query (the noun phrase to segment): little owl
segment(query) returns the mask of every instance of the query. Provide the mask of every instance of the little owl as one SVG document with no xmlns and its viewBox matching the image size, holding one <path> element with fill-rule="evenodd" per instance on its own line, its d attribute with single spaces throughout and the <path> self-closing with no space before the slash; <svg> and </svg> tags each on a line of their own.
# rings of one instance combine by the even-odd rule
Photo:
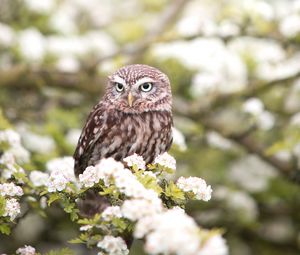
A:
<svg viewBox="0 0 300 255">
<path fill-rule="evenodd" d="M 135 153 L 142 156 L 147 163 L 153 162 L 154 158 L 160 154 L 169 150 L 172 142 L 172 125 L 173 125 L 171 108 L 172 102 L 172 98 L 170 84 L 168 77 L 156 68 L 145 65 L 136 64 L 122 67 L 109 77 L 106 91 L 101 101 L 96 104 L 89 115 L 81 135 L 74 155 L 75 163 L 75 173 L 77 176 L 83 172 L 87 166 L 96 164 L 103 158 L 111 157 L 118 161 L 122 161 L 122 159 Z"/>
</svg>

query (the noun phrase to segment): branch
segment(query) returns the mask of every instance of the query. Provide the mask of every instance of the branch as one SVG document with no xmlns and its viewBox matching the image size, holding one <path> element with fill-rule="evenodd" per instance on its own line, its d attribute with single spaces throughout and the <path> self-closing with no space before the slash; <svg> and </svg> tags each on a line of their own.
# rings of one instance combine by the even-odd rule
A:
<svg viewBox="0 0 300 255">
<path fill-rule="evenodd" d="M 200 123 L 206 128 L 214 131 L 220 134 L 224 137 L 234 142 L 239 145 L 243 148 L 248 152 L 256 155 L 263 160 L 272 166 L 277 169 L 280 174 L 290 180 L 296 183 L 300 183 L 300 171 L 292 162 L 283 161 L 275 156 L 270 156 L 265 153 L 266 149 L 265 145 L 256 140 L 251 136 L 253 129 L 248 129 L 245 133 L 236 135 L 237 134 L 229 134 L 224 132 L 221 126 L 218 125 L 211 121 L 206 117 L 198 113 L 198 114 L 189 110 L 194 108 L 193 107 L 189 108 L 188 103 L 184 104 L 182 101 L 179 106 L 175 104 L 174 110 L 177 114 L 182 115 L 191 119 L 198 123 Z"/>
<path fill-rule="evenodd" d="M 56 70 L 38 69 L 31 69 L 28 67 L 19 65 L 21 66 L 15 66 L 8 70 L 0 70 L 0 87 L 28 88 L 40 88 L 47 85 L 70 89 L 74 89 L 82 91 L 86 91 L 92 94 L 96 92 L 97 94 L 105 89 L 103 85 L 107 83 L 104 78 L 100 78 L 96 75 L 92 74 L 88 74 L 83 72 L 75 73 L 71 73 L 61 72 Z"/>
</svg>

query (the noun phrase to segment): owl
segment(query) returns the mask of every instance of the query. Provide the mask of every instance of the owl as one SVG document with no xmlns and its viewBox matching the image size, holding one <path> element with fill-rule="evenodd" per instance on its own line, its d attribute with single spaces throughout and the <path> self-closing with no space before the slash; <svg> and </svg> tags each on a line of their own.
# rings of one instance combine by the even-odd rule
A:
<svg viewBox="0 0 300 255">
<path fill-rule="evenodd" d="M 146 163 L 150 163 L 154 161 L 155 157 L 164 152 L 168 151 L 172 143 L 172 97 L 170 83 L 168 77 L 156 68 L 146 65 L 136 64 L 122 67 L 108 77 L 108 81 L 106 91 L 101 101 L 96 104 L 89 115 L 78 142 L 74 155 L 75 162 L 74 169 L 77 176 L 85 170 L 87 166 L 95 165 L 103 158 L 111 157 L 118 161 L 122 161 L 122 159 L 135 153 L 143 157 Z"/>
</svg>

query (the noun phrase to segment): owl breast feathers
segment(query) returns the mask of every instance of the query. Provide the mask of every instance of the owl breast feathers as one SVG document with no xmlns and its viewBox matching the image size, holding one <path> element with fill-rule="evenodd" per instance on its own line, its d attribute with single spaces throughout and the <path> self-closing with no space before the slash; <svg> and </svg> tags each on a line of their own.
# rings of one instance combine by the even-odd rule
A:
<svg viewBox="0 0 300 255">
<path fill-rule="evenodd" d="M 142 156 L 147 163 L 151 163 L 157 155 L 169 150 L 172 142 L 172 125 L 173 125 L 171 108 L 172 102 L 172 98 L 170 85 L 168 77 L 163 73 L 155 68 L 144 65 L 130 65 L 121 68 L 108 78 L 107 88 L 102 100 L 95 106 L 89 115 L 78 142 L 76 150 L 74 154 L 75 164 L 75 173 L 77 176 L 83 172 L 87 166 L 96 164 L 103 158 L 111 157 L 119 161 L 126 157 L 136 153 Z"/>
</svg>

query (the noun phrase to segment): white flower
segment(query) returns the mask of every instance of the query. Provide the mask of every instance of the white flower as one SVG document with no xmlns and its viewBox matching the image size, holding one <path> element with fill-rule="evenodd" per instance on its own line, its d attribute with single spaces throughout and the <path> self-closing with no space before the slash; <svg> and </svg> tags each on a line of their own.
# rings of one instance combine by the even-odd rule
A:
<svg viewBox="0 0 300 255">
<path fill-rule="evenodd" d="M 3 171 L 1 172 L 1 176 L 5 179 L 10 179 L 14 173 L 21 172 L 19 173 L 24 173 L 24 171 L 21 167 L 17 166 L 15 160 L 15 156 L 11 153 L 7 151 L 0 157 L 0 164 L 3 164 L 5 167 Z"/>
<path fill-rule="evenodd" d="M 265 111 L 260 115 L 258 116 L 257 120 L 257 124 L 260 129 L 265 130 L 269 130 L 274 127 L 275 123 L 275 118 L 273 114 L 267 111 Z"/>
<path fill-rule="evenodd" d="M 162 43 L 156 44 L 153 48 L 153 53 L 156 57 L 161 59 L 174 58 L 178 60 L 189 69 L 199 70 L 197 76 L 201 77 L 203 73 L 205 76 L 199 79 L 195 78 L 191 87 L 191 93 L 194 97 L 206 95 L 209 92 L 216 92 L 229 93 L 237 91 L 244 88 L 247 83 L 247 69 L 245 64 L 237 53 L 228 49 L 226 45 L 221 40 L 216 38 L 206 39 L 201 38 L 189 41 L 178 41 L 170 43 Z M 208 88 L 206 82 L 210 83 Z M 203 92 L 203 87 L 205 87 L 205 91 Z"/>
<path fill-rule="evenodd" d="M 13 42 L 15 35 L 14 36 L 14 31 L 8 26 L 2 23 L 0 23 L 0 45 L 2 45 L 6 47 L 11 46 Z"/>
<path fill-rule="evenodd" d="M 25 3 L 28 8 L 32 11 L 42 13 L 46 13 L 50 12 L 53 8 L 55 4 L 55 1 L 53 0 L 41 0 L 43 1 L 37 0 L 25 0 Z"/>
<path fill-rule="evenodd" d="M 3 216 L 9 216 L 10 218 L 10 220 L 14 220 L 21 212 L 20 209 L 20 205 L 18 201 L 14 198 L 11 198 L 6 200 L 5 208 L 5 212 L 4 212 Z"/>
<path fill-rule="evenodd" d="M 97 247 L 98 247 L 104 250 L 110 255 L 125 255 L 129 254 L 129 251 L 125 242 L 122 238 L 113 236 L 107 235 L 99 243 L 98 241 Z"/>
<path fill-rule="evenodd" d="M 215 190 L 214 195 L 214 199 L 219 200 L 223 200 L 228 208 L 244 219 L 251 222 L 255 220 L 258 214 L 258 210 L 256 202 L 248 193 L 240 191 L 232 191 L 225 187 L 219 187 Z"/>
<path fill-rule="evenodd" d="M 19 35 L 18 42 L 19 40 L 19 46 L 20 52 L 23 57 L 29 61 L 40 61 L 44 58 L 45 52 L 45 47 L 46 43 L 45 39 L 41 33 L 37 29 L 33 28 L 29 28 L 29 29 L 22 30 Z"/>
<path fill-rule="evenodd" d="M 160 214 L 153 215 L 153 216 L 145 220 L 138 221 L 135 229 L 137 230 L 141 229 L 141 225 L 148 222 L 148 224 L 146 224 L 148 232 L 144 233 L 146 236 L 145 251 L 150 254 L 168 254 L 191 255 L 195 255 L 200 246 L 199 230 L 196 223 L 192 218 L 185 214 L 183 210 L 176 208 L 167 211 Z M 138 230 L 134 232 L 134 236 L 141 236 Z M 150 221 L 152 221 L 152 227 L 149 226 Z"/>
<path fill-rule="evenodd" d="M 70 129 L 67 134 L 66 137 L 67 142 L 71 145 L 75 147 L 77 145 L 81 132 L 81 130 L 79 129 Z"/>
<path fill-rule="evenodd" d="M 240 27 L 236 24 L 231 21 L 227 20 L 223 20 L 225 21 L 222 21 L 218 28 L 219 31 L 218 32 L 221 37 L 235 36 L 239 34 L 240 30 Z"/>
<path fill-rule="evenodd" d="M 211 199 L 211 195 L 212 191 L 211 186 L 206 184 L 206 183 L 203 179 L 196 177 L 192 177 L 184 178 L 186 177 L 181 177 L 177 180 L 176 184 L 179 188 L 186 192 L 192 192 L 195 194 L 195 198 L 200 200 L 207 201 Z"/>
<path fill-rule="evenodd" d="M 21 141 L 20 135 L 15 131 L 10 129 L 6 129 L 8 130 L 0 131 L 0 142 L 6 142 L 11 146 L 13 146 L 20 145 Z"/>
<path fill-rule="evenodd" d="M 101 215 L 104 220 L 107 221 L 111 220 L 113 218 L 121 218 L 122 216 L 121 208 L 118 206 L 110 206 L 108 207 L 103 211 Z"/>
<path fill-rule="evenodd" d="M 47 162 L 46 167 L 49 173 L 51 173 L 54 171 L 59 170 L 65 177 L 67 179 L 72 182 L 76 182 L 76 178 L 74 174 L 74 161 L 73 157 L 67 156 L 69 157 L 56 158 L 51 160 Z"/>
<path fill-rule="evenodd" d="M 35 248 L 31 246 L 25 245 L 24 247 L 17 249 L 16 254 L 23 255 L 35 255 L 36 253 L 36 252 Z"/>
<path fill-rule="evenodd" d="M 77 72 L 80 68 L 80 64 L 78 60 L 73 56 L 61 56 L 63 57 L 59 58 L 56 64 L 56 67 L 59 71 L 64 72 L 68 72 L 73 73 Z"/>
<path fill-rule="evenodd" d="M 131 167 L 135 165 L 140 169 L 145 170 L 146 166 L 145 165 L 145 161 L 144 161 L 142 156 L 140 156 L 135 153 L 134 154 L 123 159 L 127 164 L 127 165 Z"/>
<path fill-rule="evenodd" d="M 99 177 L 97 173 L 96 168 L 93 166 L 88 166 L 83 173 L 79 175 L 79 180 L 81 184 L 85 187 L 91 187 L 95 184 L 99 182 Z"/>
<path fill-rule="evenodd" d="M 3 196 L 11 196 L 9 197 L 18 196 L 22 196 L 24 194 L 22 189 L 21 187 L 16 185 L 13 183 L 3 183 L 5 184 L 0 184 L 0 195 Z"/>
<path fill-rule="evenodd" d="M 0 131 L 0 143 L 8 143 L 8 144 L 10 148 L 5 152 L 6 156 L 2 155 L 1 160 L 1 161 L 6 157 L 11 157 L 7 154 L 12 154 L 14 157 L 13 161 L 15 160 L 19 163 L 25 163 L 29 161 L 29 157 L 30 155 L 28 151 L 21 145 L 21 138 L 19 134 L 13 130 L 9 129 L 2 131 Z M 11 165 L 12 164 L 16 163 L 11 161 Z"/>
<path fill-rule="evenodd" d="M 117 48 L 116 44 L 112 37 L 108 34 L 98 30 L 99 31 L 91 31 L 84 35 L 84 39 L 87 41 L 85 42 L 89 47 L 87 49 L 95 54 L 102 55 L 108 55 L 112 54 L 116 52 Z"/>
<path fill-rule="evenodd" d="M 277 42 L 273 40 L 262 39 L 253 37 L 237 37 L 236 39 L 231 41 L 228 46 L 230 50 L 237 53 L 243 58 L 247 57 L 251 59 L 259 65 L 265 63 L 270 63 L 274 64 L 284 60 L 286 54 L 282 46 Z"/>
<path fill-rule="evenodd" d="M 153 215 L 162 211 L 162 204 L 160 200 L 155 201 L 143 199 L 133 199 L 131 200 L 126 200 L 123 204 L 121 208 L 123 216 L 133 221 L 134 221 L 138 220 L 147 216 Z"/>
<path fill-rule="evenodd" d="M 139 197 L 143 194 L 146 189 L 144 187 L 136 178 L 132 173 L 131 171 L 127 169 L 122 169 L 124 170 L 115 173 L 114 176 L 115 184 L 116 186 L 120 191 L 122 193 L 129 197 Z"/>
<path fill-rule="evenodd" d="M 109 185 L 111 180 L 115 174 L 117 174 L 123 171 L 124 169 L 124 167 L 122 163 L 118 162 L 112 158 L 108 158 L 106 159 L 102 159 L 95 167 L 98 174 L 98 177 L 104 181 L 105 185 Z"/>
<path fill-rule="evenodd" d="M 232 142 L 229 140 L 225 138 L 218 133 L 213 131 L 209 131 L 206 136 L 208 144 L 213 147 L 218 148 L 224 150 L 228 150 L 232 148 L 233 146 Z"/>
<path fill-rule="evenodd" d="M 183 133 L 176 128 L 174 127 L 172 127 L 173 144 L 176 144 L 178 147 L 180 151 L 186 151 L 187 147 Z"/>
<path fill-rule="evenodd" d="M 255 118 L 258 127 L 264 130 L 268 130 L 272 128 L 274 126 L 275 122 L 275 117 L 269 112 L 265 110 L 264 111 L 264 106 L 261 100 L 257 98 L 250 98 L 243 104 L 243 108 L 244 112 L 246 112 L 252 114 Z"/>
<path fill-rule="evenodd" d="M 93 228 L 93 226 L 91 225 L 84 225 L 80 227 L 80 231 L 87 231 Z"/>
<path fill-rule="evenodd" d="M 87 43 L 84 39 L 84 38 L 77 36 L 67 36 L 69 37 L 63 36 L 50 36 L 48 40 L 48 50 L 50 54 L 56 55 L 60 57 L 65 56 L 81 56 L 87 53 L 88 47 Z"/>
<path fill-rule="evenodd" d="M 297 36 L 300 32 L 300 15 L 295 14 L 293 15 L 289 15 L 282 20 L 279 25 L 279 30 L 282 35 L 289 38 Z"/>
<path fill-rule="evenodd" d="M 44 186 L 47 184 L 49 176 L 48 174 L 40 171 L 31 171 L 29 177 L 30 181 L 34 184 L 33 185 L 37 187 Z"/>
<path fill-rule="evenodd" d="M 300 112 L 299 112 L 295 114 L 291 117 L 290 121 L 290 125 L 293 125 L 297 127 L 300 127 Z M 300 83 L 300 80 L 299 81 Z"/>
<path fill-rule="evenodd" d="M 47 197 L 43 196 L 41 197 L 39 203 L 40 201 L 40 206 L 43 210 L 44 209 L 47 207 Z"/>
<path fill-rule="evenodd" d="M 51 136 L 46 135 L 42 135 L 36 134 L 32 132 L 28 131 L 23 131 L 22 136 L 24 142 L 24 146 L 29 150 L 33 152 L 36 152 L 42 154 L 48 154 L 55 149 L 56 145 L 55 142 Z"/>
<path fill-rule="evenodd" d="M 140 219 L 139 220 L 135 226 L 134 233 L 134 237 L 138 239 L 141 239 L 155 227 L 153 219 L 154 217 L 153 215 L 149 215 L 151 216 L 144 217 Z"/>
<path fill-rule="evenodd" d="M 8 150 L 5 152 L 13 154 L 14 156 L 16 161 L 21 164 L 29 162 L 30 158 L 30 154 L 23 146 L 19 145 L 14 145 L 16 146 L 13 146 Z"/>
<path fill-rule="evenodd" d="M 59 9 L 50 14 L 49 21 L 49 25 L 50 27 L 58 32 L 65 34 L 69 34 L 76 33 L 77 31 L 76 23 L 75 21 L 77 12 L 76 8 L 72 4 L 64 2 L 63 4 L 60 4 Z"/>
<path fill-rule="evenodd" d="M 50 175 L 47 185 L 48 189 L 49 192 L 53 192 L 60 191 L 64 190 L 69 182 L 69 180 L 64 174 L 64 173 L 59 170 L 53 170 Z"/>
<path fill-rule="evenodd" d="M 261 100 L 257 98 L 251 98 L 244 102 L 242 109 L 243 107 L 243 111 L 251 114 L 255 116 L 261 115 L 264 110 L 264 106 Z"/>
<path fill-rule="evenodd" d="M 203 246 L 197 254 L 198 255 L 225 255 L 229 254 L 228 249 L 228 248 L 224 239 L 219 235 L 214 235 L 207 240 L 206 240 Z"/>
<path fill-rule="evenodd" d="M 161 165 L 161 166 L 169 168 L 173 170 L 176 170 L 176 160 L 170 155 L 166 152 L 160 155 L 155 158 L 154 163 L 157 164 Z"/>
<path fill-rule="evenodd" d="M 157 178 L 156 174 L 151 171 L 145 171 L 141 174 L 144 176 L 149 176 L 157 180 Z"/>
<path fill-rule="evenodd" d="M 256 156 L 251 155 L 244 158 L 238 160 L 232 163 L 229 170 L 228 177 L 231 181 L 235 183 L 240 187 L 250 192 L 261 192 L 267 189 L 269 185 L 269 179 L 276 177 L 276 171 L 269 165 Z"/>
</svg>

